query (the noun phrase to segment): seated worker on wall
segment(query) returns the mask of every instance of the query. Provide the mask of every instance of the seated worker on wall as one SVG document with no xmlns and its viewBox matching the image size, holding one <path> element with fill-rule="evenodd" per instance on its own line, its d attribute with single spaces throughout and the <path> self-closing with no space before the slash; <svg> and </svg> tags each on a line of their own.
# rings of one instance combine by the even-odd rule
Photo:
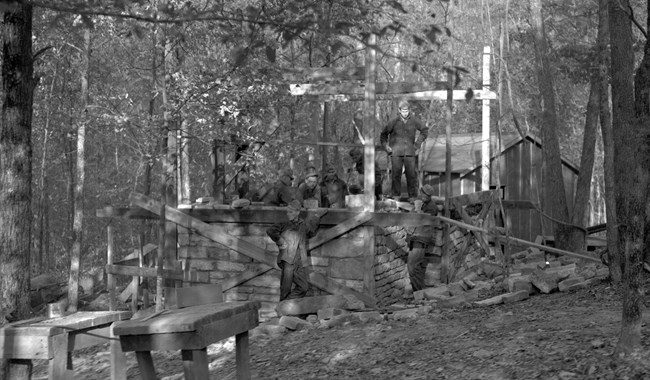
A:
<svg viewBox="0 0 650 380">
<path fill-rule="evenodd" d="M 319 185 L 319 175 L 313 164 L 309 164 L 306 169 L 305 177 L 298 187 L 298 200 L 300 200 L 304 208 L 314 208 L 321 207 L 322 198 L 321 189 Z"/>
<path fill-rule="evenodd" d="M 407 265 L 410 281 L 413 291 L 423 290 L 424 286 L 424 282 L 427 264 L 425 253 L 429 252 L 434 246 L 435 241 L 434 234 L 435 229 L 433 225 L 422 225 L 416 227 L 412 234 L 406 238 L 410 249 L 407 260 Z M 427 213 L 431 215 L 437 215 L 438 211 L 438 207 L 432 199 L 432 195 L 434 195 L 434 188 L 427 184 L 420 189 L 419 198 L 422 202 L 421 210 L 417 212 Z"/>
<path fill-rule="evenodd" d="M 280 289 L 280 300 L 305 297 L 309 289 L 309 283 L 304 266 L 310 265 L 307 255 L 307 240 L 315 235 L 319 227 L 320 219 L 328 210 L 320 209 L 309 213 L 305 219 L 300 217 L 301 205 L 298 200 L 291 200 L 287 208 L 288 221 L 276 223 L 267 229 L 266 234 L 277 244 L 279 252 L 277 259 L 277 263 L 281 270 Z"/>
<path fill-rule="evenodd" d="M 268 190 L 264 195 L 260 195 L 264 204 L 276 206 L 284 206 L 288 205 L 290 201 L 296 198 L 292 184 L 294 178 L 292 169 L 284 169 L 279 172 L 278 180 L 271 189 Z"/>
<path fill-rule="evenodd" d="M 364 190 L 364 158 L 362 149 L 356 147 L 350 150 L 349 154 L 353 162 L 353 168 L 358 174 L 358 184 L 349 186 L 349 190 L 351 194 L 362 194 Z M 375 166 L 375 185 L 374 194 L 376 200 L 381 200 L 382 194 L 382 177 L 377 160 L 376 159 Z"/>
<path fill-rule="evenodd" d="M 321 203 L 322 207 L 329 208 L 345 208 L 345 196 L 348 195 L 348 191 L 347 184 L 343 180 L 339 178 L 334 167 L 330 165 L 328 165 L 322 179 L 321 186 L 322 201 Z"/>
</svg>

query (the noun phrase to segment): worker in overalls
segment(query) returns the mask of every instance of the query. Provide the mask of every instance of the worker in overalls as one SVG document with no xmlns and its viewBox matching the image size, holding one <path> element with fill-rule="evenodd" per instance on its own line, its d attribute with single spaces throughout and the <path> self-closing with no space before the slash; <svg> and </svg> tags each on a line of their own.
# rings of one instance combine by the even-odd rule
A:
<svg viewBox="0 0 650 380">
<path fill-rule="evenodd" d="M 326 213 L 328 209 L 320 209 L 308 213 L 307 217 L 303 219 L 300 215 L 302 208 L 299 200 L 291 200 L 287 207 L 288 221 L 276 223 L 267 229 L 267 234 L 277 245 L 279 250 L 277 263 L 281 271 L 280 288 L 280 300 L 305 297 L 309 289 L 309 285 L 307 273 L 304 267 L 308 266 L 310 261 L 307 255 L 307 240 L 315 235 L 318 229 L 321 217 Z"/>
<path fill-rule="evenodd" d="M 411 235 L 406 238 L 410 248 L 407 260 L 407 265 L 410 281 L 413 291 L 423 290 L 425 286 L 425 281 L 426 268 L 428 263 L 425 256 L 434 246 L 435 240 L 434 236 L 435 226 L 431 225 L 421 225 L 416 227 Z M 434 188 L 427 184 L 420 189 L 419 198 L 422 202 L 421 210 L 417 211 L 436 216 L 439 210 L 436 203 L 432 201 L 432 195 L 434 195 Z"/>
</svg>

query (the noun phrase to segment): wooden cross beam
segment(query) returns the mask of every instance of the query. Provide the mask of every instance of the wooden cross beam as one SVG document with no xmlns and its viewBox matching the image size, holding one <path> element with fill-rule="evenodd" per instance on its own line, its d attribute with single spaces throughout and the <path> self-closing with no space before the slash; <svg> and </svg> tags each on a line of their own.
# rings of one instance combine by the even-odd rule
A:
<svg viewBox="0 0 650 380">
<path fill-rule="evenodd" d="M 217 225 L 211 225 L 166 205 L 165 216 L 167 220 L 194 231 L 207 238 L 230 248 L 268 266 L 268 270 L 263 267 L 258 270 L 245 272 L 239 276 L 238 280 L 252 278 L 273 268 L 277 268 L 275 255 L 270 254 L 264 249 L 243 239 L 231 235 Z M 339 284 L 332 280 L 320 274 L 313 272 L 309 274 L 309 283 L 333 294 L 348 294 L 353 295 L 369 306 L 374 304 L 374 299 L 370 296 Z M 141 194 L 131 193 L 130 202 L 155 214 L 160 213 L 160 202 Z M 351 229 L 353 225 L 360 225 L 365 218 L 369 218 L 369 215 L 364 214 L 364 218 L 349 223 L 342 229 Z M 337 234 L 329 234 L 322 240 L 336 238 Z M 313 242 L 310 241 L 309 246 L 315 246 L 322 243 L 317 241 Z M 234 286 L 231 280 L 226 286 Z"/>
<path fill-rule="evenodd" d="M 365 84 L 359 83 L 346 82 L 337 84 L 321 83 L 313 84 L 309 83 L 305 84 L 290 84 L 290 91 L 292 96 L 298 96 L 315 97 L 315 100 L 324 101 L 359 101 L 364 100 L 365 90 Z M 419 84 L 398 82 L 394 83 L 378 82 L 375 89 L 377 98 L 381 100 L 391 99 L 397 96 L 410 100 L 447 100 L 447 82 L 423 83 L 417 83 Z M 496 93 L 488 90 L 463 90 L 457 89 L 452 92 L 453 100 L 493 100 L 497 98 Z"/>
</svg>

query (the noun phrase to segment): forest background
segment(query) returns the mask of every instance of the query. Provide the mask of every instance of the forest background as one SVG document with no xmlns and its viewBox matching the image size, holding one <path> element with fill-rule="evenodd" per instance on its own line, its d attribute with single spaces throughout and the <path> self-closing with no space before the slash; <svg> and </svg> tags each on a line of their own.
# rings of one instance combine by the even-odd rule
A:
<svg viewBox="0 0 650 380">
<path fill-rule="evenodd" d="M 367 33 L 378 35 L 378 81 L 445 82 L 448 71 L 458 76 L 458 88 L 481 88 L 481 58 L 484 46 L 491 46 L 492 88 L 499 96 L 492 104 L 491 130 L 503 133 L 530 133 L 544 137 L 550 129 L 562 155 L 581 164 L 585 134 L 595 73 L 606 67 L 598 37 L 603 24 L 599 10 L 609 3 L 587 0 L 511 2 L 507 0 L 457 1 L 243 1 L 59 1 L 23 1 L 4 4 L 3 60 L 6 64 L 9 17 L 29 6 L 33 52 L 33 113 L 30 124 L 31 197 L 29 264 L 32 275 L 50 271 L 67 276 L 71 268 L 78 273 L 105 264 L 106 220 L 94 217 L 96 208 L 126 205 L 130 191 L 160 196 L 170 178 L 190 185 L 180 191 L 181 202 L 212 195 L 213 141 L 230 143 L 229 168 L 235 167 L 235 146 L 264 140 L 264 147 L 249 157 L 251 180 L 257 184 L 273 181 L 278 169 L 293 166 L 300 171 L 315 148 L 294 142 L 308 141 L 315 113 L 324 121 L 325 140 L 355 143 L 354 114 L 362 107 L 360 102 L 332 102 L 326 107 L 302 97 L 291 97 L 283 73 L 299 67 L 347 67 L 363 65 Z M 641 65 L 646 42 L 647 3 L 635 0 L 622 9 L 630 24 L 630 49 L 633 67 Z M 453 133 L 480 132 L 480 108 L 477 102 L 455 102 L 452 114 Z M 594 134 L 593 175 L 588 176 L 587 194 L 605 194 L 605 144 L 611 137 Z M 430 135 L 444 135 L 447 109 L 439 102 L 416 102 L 413 111 L 430 124 Z M 116 226 L 118 257 L 138 245 L 140 225 L 125 222 Z M 323 148 L 328 161 L 342 173 L 351 165 L 346 148 Z M 380 125 L 396 114 L 394 102 L 380 99 L 376 115 Z M 168 157 L 186 156 L 186 166 L 164 167 Z M 583 227 L 587 222 L 583 213 L 577 217 Z M 3 91 L 9 87 L 3 68 Z M 540 47 L 540 20 L 545 46 Z M 17 268 L 5 265 L 3 273 Z M 9 288 L 3 279 L 2 294 Z M 556 117 L 549 120 L 549 107 Z"/>
</svg>

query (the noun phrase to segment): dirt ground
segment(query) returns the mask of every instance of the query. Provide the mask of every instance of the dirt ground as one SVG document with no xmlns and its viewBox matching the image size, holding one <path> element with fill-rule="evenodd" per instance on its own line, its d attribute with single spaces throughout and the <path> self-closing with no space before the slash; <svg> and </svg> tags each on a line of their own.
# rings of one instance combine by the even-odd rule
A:
<svg viewBox="0 0 650 380">
<path fill-rule="evenodd" d="M 650 379 L 650 354 L 623 361 L 612 361 L 612 354 L 616 344 L 621 320 L 621 292 L 606 281 L 589 288 L 573 292 L 534 296 L 521 302 L 484 307 L 472 306 L 454 309 L 436 309 L 431 313 L 409 321 L 388 320 L 381 323 L 353 324 L 331 328 L 313 328 L 287 333 L 274 338 L 259 334 L 251 337 L 251 365 L 254 379 L 558 379 Z M 73 360 L 77 379 L 109 379 L 108 345 L 74 353 Z M 211 345 L 208 349 L 211 379 L 235 379 L 234 338 Z M 160 379 L 183 379 L 180 352 L 155 352 L 154 358 Z M 139 379 L 139 374 L 133 353 L 127 353 L 129 379 Z M 38 362 L 34 369 L 34 379 L 46 379 L 45 362 Z M 643 344 L 650 348 L 650 335 L 644 325 Z"/>
</svg>

